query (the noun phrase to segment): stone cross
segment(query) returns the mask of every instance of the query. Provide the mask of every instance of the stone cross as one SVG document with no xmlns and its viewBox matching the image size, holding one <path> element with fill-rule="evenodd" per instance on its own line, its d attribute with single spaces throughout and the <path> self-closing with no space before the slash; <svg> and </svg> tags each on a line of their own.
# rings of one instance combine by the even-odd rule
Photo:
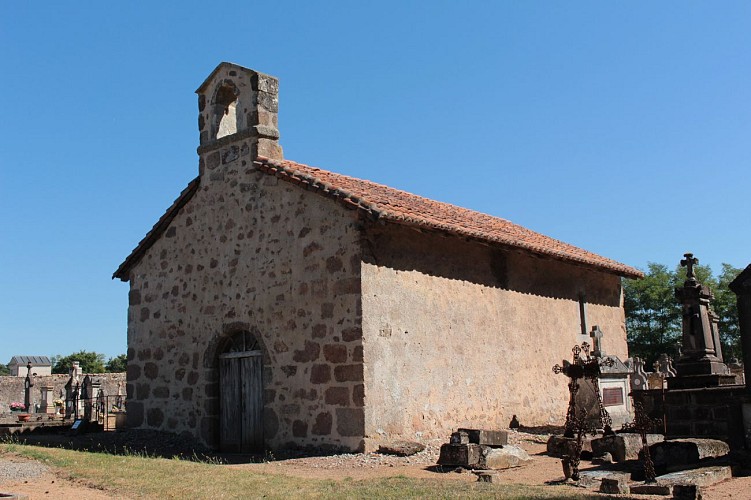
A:
<svg viewBox="0 0 751 500">
<path fill-rule="evenodd" d="M 698 258 L 693 257 L 693 253 L 688 253 L 684 254 L 685 259 L 680 260 L 680 265 L 687 268 L 687 280 L 691 280 L 695 281 L 696 277 L 694 271 L 694 265 L 698 265 L 699 261 Z"/>
<path fill-rule="evenodd" d="M 24 386 L 24 399 L 25 411 L 29 412 L 31 404 L 31 389 L 34 385 L 32 378 L 31 370 L 32 366 L 31 361 L 27 365 L 27 375 L 25 379 Z"/>
<path fill-rule="evenodd" d="M 590 331 L 590 336 L 593 340 L 593 356 L 598 357 L 602 357 L 605 353 L 602 347 L 602 339 L 604 335 L 602 331 L 598 325 L 594 325 L 591 332 Z"/>
</svg>

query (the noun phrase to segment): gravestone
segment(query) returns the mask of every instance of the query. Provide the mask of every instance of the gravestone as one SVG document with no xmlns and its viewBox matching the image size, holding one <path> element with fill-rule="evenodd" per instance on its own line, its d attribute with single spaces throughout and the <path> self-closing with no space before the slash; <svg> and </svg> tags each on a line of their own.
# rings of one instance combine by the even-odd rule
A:
<svg viewBox="0 0 751 500">
<path fill-rule="evenodd" d="M 40 413 L 55 413 L 55 407 L 51 400 L 54 396 L 54 390 L 53 386 L 49 385 L 45 385 L 40 387 L 41 397 L 41 404 L 39 410 Z"/>
<path fill-rule="evenodd" d="M 736 378 L 731 375 L 722 360 L 716 318 L 711 311 L 712 292 L 707 286 L 699 283 L 694 273 L 694 267 L 699 261 L 690 253 L 686 253 L 680 264 L 687 268 L 687 278 L 682 287 L 676 289 L 675 296 L 681 304 L 683 313 L 682 332 L 682 347 L 681 356 L 675 364 L 677 376 L 668 379 L 668 389 L 683 389 L 721 386 L 734 384 Z"/>
<path fill-rule="evenodd" d="M 74 361 L 69 371 L 70 376 L 65 386 L 65 418 L 73 418 L 77 419 L 81 415 L 80 392 L 80 379 L 81 373 L 80 364 L 78 361 Z"/>
<path fill-rule="evenodd" d="M 638 357 L 634 357 L 631 361 L 631 365 L 632 372 L 630 378 L 630 386 L 632 391 L 648 390 L 648 376 L 644 369 L 644 363 L 642 359 Z"/>
<path fill-rule="evenodd" d="M 27 375 L 25 379 L 24 386 L 24 399 L 25 411 L 28 412 L 32 411 L 31 404 L 31 392 L 34 385 L 31 371 L 32 365 L 30 361 L 27 365 Z"/>
<path fill-rule="evenodd" d="M 81 394 L 80 398 L 83 403 L 83 420 L 87 422 L 91 420 L 92 416 L 92 407 L 93 397 L 92 380 L 90 376 L 86 375 L 81 386 Z"/>
<path fill-rule="evenodd" d="M 675 377 L 677 373 L 673 365 L 673 359 L 665 353 L 661 353 L 654 365 L 655 372 L 658 372 L 663 374 L 665 378 Z"/>
</svg>

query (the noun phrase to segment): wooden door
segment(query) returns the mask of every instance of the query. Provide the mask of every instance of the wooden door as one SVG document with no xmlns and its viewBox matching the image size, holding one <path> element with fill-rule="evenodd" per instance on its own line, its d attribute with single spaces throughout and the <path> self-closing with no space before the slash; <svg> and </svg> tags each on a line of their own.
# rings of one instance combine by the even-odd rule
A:
<svg viewBox="0 0 751 500">
<path fill-rule="evenodd" d="M 262 357 L 260 351 L 249 351 L 237 353 L 228 353 L 220 355 L 220 447 L 222 451 L 247 453 L 263 451 L 263 439 L 262 416 L 263 404 L 262 381 Z"/>
</svg>

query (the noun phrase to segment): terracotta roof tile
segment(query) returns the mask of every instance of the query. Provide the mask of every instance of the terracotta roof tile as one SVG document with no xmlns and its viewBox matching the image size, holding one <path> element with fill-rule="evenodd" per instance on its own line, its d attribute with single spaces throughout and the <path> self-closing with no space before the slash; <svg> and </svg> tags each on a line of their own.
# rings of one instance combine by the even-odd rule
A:
<svg viewBox="0 0 751 500">
<path fill-rule="evenodd" d="M 361 209 L 376 217 L 397 223 L 443 231 L 466 237 L 523 249 L 539 254 L 598 268 L 627 277 L 642 277 L 643 273 L 634 268 L 522 227 L 507 220 L 453 205 L 429 199 L 380 184 L 343 175 L 287 160 L 275 160 L 259 157 L 255 164 L 260 170 L 296 184 L 300 183 L 326 196 L 339 199 L 343 203 Z"/>
<path fill-rule="evenodd" d="M 537 254 L 596 268 L 627 277 L 636 278 L 644 276 L 639 270 L 530 230 L 506 220 L 450 204 L 436 201 L 383 185 L 328 171 L 287 160 L 273 160 L 259 156 L 254 164 L 261 171 L 338 201 L 349 208 L 361 210 L 374 218 L 401 224 L 446 232 L 469 238 L 526 250 Z M 138 263 L 150 246 L 160 237 L 183 206 L 188 203 L 199 186 L 200 178 L 195 178 L 187 187 L 114 273 L 112 277 L 127 281 L 129 270 Z"/>
</svg>

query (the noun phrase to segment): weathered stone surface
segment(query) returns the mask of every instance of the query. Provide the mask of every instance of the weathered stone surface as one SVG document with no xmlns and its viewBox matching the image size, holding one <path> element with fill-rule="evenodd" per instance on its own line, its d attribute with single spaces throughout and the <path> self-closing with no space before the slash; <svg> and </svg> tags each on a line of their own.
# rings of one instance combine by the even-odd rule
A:
<svg viewBox="0 0 751 500">
<path fill-rule="evenodd" d="M 482 447 L 483 451 L 481 459 L 481 465 L 489 469 L 501 470 L 526 465 L 534 461 L 522 448 L 512 445 L 508 445 L 501 448 L 493 448 L 486 446 Z"/>
<path fill-rule="evenodd" d="M 459 431 L 452 433 L 450 439 L 450 444 L 469 444 L 470 442 L 468 432 L 460 430 Z"/>
<path fill-rule="evenodd" d="M 315 422 L 312 428 L 312 433 L 316 435 L 327 435 L 331 434 L 332 427 L 333 423 L 333 418 L 331 413 L 327 412 L 317 414 Z"/>
<path fill-rule="evenodd" d="M 729 447 L 726 442 L 711 439 L 686 438 L 688 439 L 677 439 L 661 442 L 650 446 L 650 453 L 654 461 L 655 467 L 671 467 L 680 466 L 698 463 L 701 459 L 720 457 L 729 454 Z"/>
<path fill-rule="evenodd" d="M 593 456 L 592 461 L 593 464 L 610 464 L 614 463 L 612 456 L 609 452 L 605 452 L 605 453 L 595 456 Z"/>
<path fill-rule="evenodd" d="M 662 484 L 671 484 L 676 485 L 681 484 L 685 485 L 690 484 L 701 486 L 709 486 L 732 477 L 732 472 L 730 466 L 712 466 L 708 467 L 695 468 L 671 473 L 659 476 L 658 481 Z"/>
<path fill-rule="evenodd" d="M 342 436 L 363 436 L 364 432 L 364 414 L 362 408 L 336 408 L 337 426 L 337 432 Z"/>
<path fill-rule="evenodd" d="M 400 456 L 410 456 L 422 451 L 426 448 L 424 445 L 420 443 L 412 441 L 396 441 L 382 444 L 378 447 L 378 452 L 384 454 Z"/>
<path fill-rule="evenodd" d="M 480 445 L 472 444 L 452 444 L 448 443 L 441 446 L 438 462 L 439 465 L 467 467 L 468 468 L 479 468 L 482 452 Z"/>
<path fill-rule="evenodd" d="M 591 440 L 591 449 L 594 457 L 601 456 L 606 453 L 610 454 L 614 462 L 637 459 L 642 447 L 641 435 L 634 433 L 617 433 L 619 434 L 597 438 Z M 664 436 L 661 434 L 647 434 L 647 440 L 648 446 L 664 440 Z"/>
<path fill-rule="evenodd" d="M 595 469 L 593 470 L 580 470 L 580 480 L 577 482 L 578 486 L 588 488 L 598 488 L 604 479 L 616 479 L 620 481 L 629 481 L 629 475 L 621 472 L 615 472 L 608 470 Z"/>
<path fill-rule="evenodd" d="M 573 438 L 566 438 L 560 435 L 554 435 L 549 438 L 547 444 L 547 455 L 560 458 L 565 454 L 569 454 L 575 441 Z M 582 444 L 582 453 L 592 453 L 592 446 L 591 444 L 592 438 L 588 437 L 584 437 Z"/>
<path fill-rule="evenodd" d="M 499 474 L 495 471 L 476 471 L 477 479 L 478 482 L 485 482 L 490 483 L 497 482 L 499 478 Z"/>
<path fill-rule="evenodd" d="M 630 490 L 627 478 L 603 478 L 600 485 L 599 492 L 603 493 L 614 494 L 629 494 Z"/>
<path fill-rule="evenodd" d="M 458 432 L 466 432 L 470 443 L 484 445 L 494 447 L 501 447 L 508 444 L 508 431 L 502 430 L 493 430 L 469 429 L 459 428 Z"/>
<path fill-rule="evenodd" d="M 672 491 L 672 485 L 654 484 L 637 484 L 631 486 L 630 489 L 631 494 L 652 495 L 666 496 L 671 495 Z"/>
</svg>

